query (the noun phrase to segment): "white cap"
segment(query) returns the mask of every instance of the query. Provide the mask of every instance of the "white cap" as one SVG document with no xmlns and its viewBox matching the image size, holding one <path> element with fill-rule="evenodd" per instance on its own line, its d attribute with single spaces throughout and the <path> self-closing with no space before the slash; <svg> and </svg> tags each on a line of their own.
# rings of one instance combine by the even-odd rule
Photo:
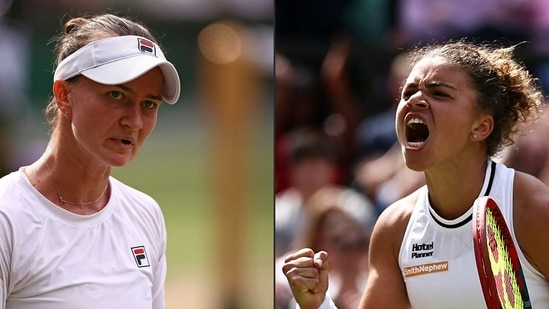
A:
<svg viewBox="0 0 549 309">
<path fill-rule="evenodd" d="M 54 74 L 54 80 L 66 80 L 80 74 L 98 83 L 109 85 L 119 85 L 135 79 L 157 66 L 162 70 L 164 78 L 164 84 L 162 97 L 168 104 L 174 104 L 178 101 L 180 93 L 180 80 L 176 69 L 173 64 L 167 61 L 159 46 L 150 40 L 139 36 L 116 36 L 95 41 L 79 49 L 61 61 Z"/>
</svg>

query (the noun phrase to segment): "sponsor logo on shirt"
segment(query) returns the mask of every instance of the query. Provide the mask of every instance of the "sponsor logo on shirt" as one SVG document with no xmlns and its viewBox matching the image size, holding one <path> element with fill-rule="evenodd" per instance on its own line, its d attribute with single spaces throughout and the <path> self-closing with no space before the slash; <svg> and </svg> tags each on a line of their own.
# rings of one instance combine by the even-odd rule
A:
<svg viewBox="0 0 549 309">
<path fill-rule="evenodd" d="M 433 273 L 448 271 L 448 261 L 444 261 L 442 262 L 430 263 L 412 266 L 404 268 L 404 276 L 407 277 L 411 277 L 415 276 L 428 274 Z"/>
<path fill-rule="evenodd" d="M 411 257 L 412 259 L 419 258 L 431 257 L 433 255 L 434 251 L 434 242 L 430 242 L 432 243 L 414 244 L 412 246 L 412 250 Z"/>
<path fill-rule="evenodd" d="M 150 265 L 149 260 L 147 256 L 146 251 L 144 246 L 139 246 L 135 247 L 132 247 L 131 250 L 137 265 L 140 268 L 145 267 L 149 267 Z"/>
</svg>

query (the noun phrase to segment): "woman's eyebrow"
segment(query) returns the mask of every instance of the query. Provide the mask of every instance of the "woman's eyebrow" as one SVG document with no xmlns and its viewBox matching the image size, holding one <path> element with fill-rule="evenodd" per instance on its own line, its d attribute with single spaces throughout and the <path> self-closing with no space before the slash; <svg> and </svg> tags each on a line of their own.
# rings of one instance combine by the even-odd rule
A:
<svg viewBox="0 0 549 309">
<path fill-rule="evenodd" d="M 122 88 L 125 91 L 130 93 L 134 93 L 135 91 L 131 90 L 133 89 L 124 85 L 120 84 L 121 85 L 114 85 L 114 86 Z M 163 100 L 161 96 L 157 96 L 152 94 L 148 94 L 147 96 L 149 99 L 156 100 Z"/>
<path fill-rule="evenodd" d="M 428 83 L 427 83 L 426 87 L 431 88 L 442 87 L 446 87 L 456 90 L 458 89 L 448 83 L 437 81 L 433 81 Z"/>
</svg>

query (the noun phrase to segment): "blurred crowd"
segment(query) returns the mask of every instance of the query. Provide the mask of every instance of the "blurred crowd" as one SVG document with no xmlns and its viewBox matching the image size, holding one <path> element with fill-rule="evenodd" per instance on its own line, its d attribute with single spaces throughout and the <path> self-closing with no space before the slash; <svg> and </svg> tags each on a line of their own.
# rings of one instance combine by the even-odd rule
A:
<svg viewBox="0 0 549 309">
<path fill-rule="evenodd" d="M 356 308 L 353 290 L 361 291 L 367 279 L 367 267 L 363 259 L 367 254 L 367 246 L 349 245 L 353 232 L 345 233 L 345 237 L 328 237 L 342 232 L 339 226 L 351 221 L 363 226 L 361 237 L 366 243 L 377 216 L 389 205 L 412 192 L 424 184 L 423 174 L 411 171 L 404 165 L 394 126 L 394 116 L 401 85 L 408 72 L 407 49 L 421 45 L 465 38 L 479 42 L 489 42 L 505 46 L 518 44 L 516 51 L 518 57 L 538 80 L 545 94 L 549 88 L 549 0 L 489 0 L 480 2 L 473 0 L 341 0 L 301 1 L 277 0 L 275 4 L 276 18 L 275 69 L 275 246 L 277 263 L 281 263 L 288 252 L 303 247 L 326 250 L 337 257 L 330 261 L 331 268 L 329 293 L 341 308 Z M 549 139 L 549 120 L 544 117 L 524 130 L 517 143 L 504 150 L 496 159 L 516 169 L 530 173 L 549 185 Z M 276 266 L 276 309 L 291 308 L 292 299 L 280 267 Z M 327 213 L 348 207 L 348 200 L 327 195 L 353 195 L 353 207 L 362 209 L 365 220 L 344 211 L 338 216 L 320 222 L 319 207 Z M 345 276 L 338 270 L 341 264 L 353 269 L 354 276 Z M 342 264 L 339 257 L 352 252 L 354 258 L 347 257 Z M 319 196 L 326 200 L 319 202 Z"/>
</svg>

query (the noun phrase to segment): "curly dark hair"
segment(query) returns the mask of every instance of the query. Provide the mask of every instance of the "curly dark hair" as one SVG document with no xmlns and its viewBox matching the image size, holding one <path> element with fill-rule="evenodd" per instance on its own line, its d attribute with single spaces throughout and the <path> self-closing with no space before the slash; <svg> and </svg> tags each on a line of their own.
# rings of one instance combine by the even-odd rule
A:
<svg viewBox="0 0 549 309">
<path fill-rule="evenodd" d="M 433 57 L 438 56 L 445 59 L 450 63 L 460 67 L 467 72 L 478 94 L 477 106 L 480 110 L 490 114 L 494 119 L 494 127 L 492 132 L 485 142 L 487 155 L 491 158 L 507 146 L 513 145 L 517 134 L 520 133 L 520 124 L 530 120 L 537 121 L 540 115 L 544 100 L 538 80 L 531 75 L 525 66 L 513 58 L 516 46 L 506 47 L 491 45 L 486 43 L 478 44 L 462 39 L 462 40 L 420 47 L 411 53 L 411 66 L 426 57 Z"/>
</svg>

